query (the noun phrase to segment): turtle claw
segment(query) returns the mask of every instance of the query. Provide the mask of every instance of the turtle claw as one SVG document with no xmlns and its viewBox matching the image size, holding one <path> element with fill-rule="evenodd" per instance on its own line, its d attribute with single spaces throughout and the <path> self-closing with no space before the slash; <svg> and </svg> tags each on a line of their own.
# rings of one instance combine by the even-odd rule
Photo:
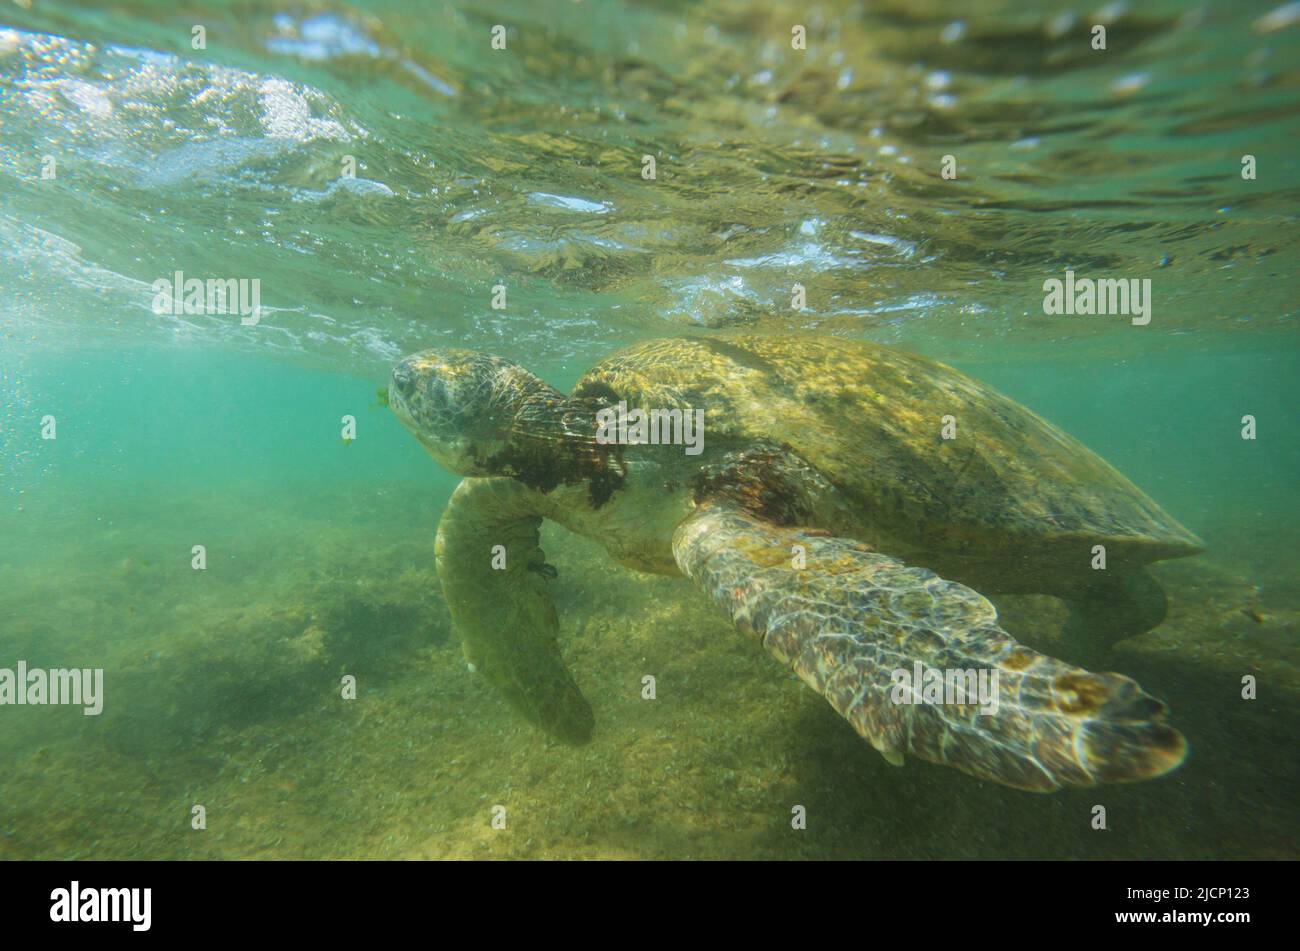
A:
<svg viewBox="0 0 1300 951">
<path fill-rule="evenodd" d="M 905 765 L 905 757 L 901 752 L 894 750 L 879 750 L 882 756 L 891 766 L 902 767 Z"/>
</svg>

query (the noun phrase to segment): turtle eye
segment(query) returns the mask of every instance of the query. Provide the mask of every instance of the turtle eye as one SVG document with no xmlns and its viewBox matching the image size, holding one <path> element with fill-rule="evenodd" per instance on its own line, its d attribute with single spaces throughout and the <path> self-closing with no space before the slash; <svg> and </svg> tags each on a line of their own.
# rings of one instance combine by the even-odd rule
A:
<svg viewBox="0 0 1300 951">
<path fill-rule="evenodd" d="M 429 396 L 433 404 L 443 413 L 453 413 L 455 409 L 455 390 L 444 380 L 439 378 L 431 381 L 428 390 Z"/>
</svg>

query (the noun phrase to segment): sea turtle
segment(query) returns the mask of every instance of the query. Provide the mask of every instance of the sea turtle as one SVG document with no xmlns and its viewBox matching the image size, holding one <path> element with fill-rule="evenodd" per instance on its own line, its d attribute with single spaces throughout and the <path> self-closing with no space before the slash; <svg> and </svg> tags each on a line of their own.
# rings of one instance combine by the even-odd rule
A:
<svg viewBox="0 0 1300 951">
<path fill-rule="evenodd" d="M 1071 606 L 1070 637 L 1123 637 L 1146 630 L 1164 618 L 1165 596 L 1143 565 L 1200 551 L 1199 541 L 1111 466 L 1067 434 L 984 384 L 921 356 L 862 341 L 827 337 L 721 333 L 645 341 L 612 355 L 583 376 L 569 398 L 522 367 L 494 356 L 463 350 L 428 350 L 401 359 L 392 372 L 389 399 L 393 411 L 440 465 L 463 477 L 441 518 L 436 541 L 437 571 L 467 658 L 530 723 L 571 744 L 589 741 L 594 715 L 561 660 L 539 529 L 544 517 L 598 542 L 620 563 L 646 572 L 688 576 L 752 637 L 820 694 L 888 761 L 900 765 L 906 753 L 1010 786 L 1036 791 L 1155 777 L 1183 761 L 1185 739 L 1165 721 L 1166 707 L 1125 676 L 1086 670 L 1023 647 L 999 626 L 997 609 L 976 590 L 1057 594 Z M 995 714 L 967 694 L 921 696 L 933 670 L 959 685 L 971 672 L 997 675 Z M 702 444 L 684 424 L 702 418 Z"/>
</svg>

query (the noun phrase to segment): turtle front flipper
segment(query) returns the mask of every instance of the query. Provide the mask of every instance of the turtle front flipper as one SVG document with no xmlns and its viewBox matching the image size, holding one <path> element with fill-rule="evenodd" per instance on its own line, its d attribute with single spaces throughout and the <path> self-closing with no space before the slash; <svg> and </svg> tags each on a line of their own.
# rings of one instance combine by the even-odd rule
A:
<svg viewBox="0 0 1300 951">
<path fill-rule="evenodd" d="M 436 547 L 437 572 L 467 659 L 527 721 L 568 744 L 589 742 L 594 723 L 592 711 L 565 667 L 556 640 L 558 620 L 546 583 L 554 574 L 539 546 L 539 530 L 542 519 L 537 493 L 510 478 L 466 478 L 453 494 L 439 524 Z"/>
<path fill-rule="evenodd" d="M 904 752 L 1012 787 L 1035 791 L 1145 779 L 1166 773 L 1181 763 L 1187 747 L 1181 734 L 1164 722 L 1166 708 L 1130 679 L 1114 673 L 1093 673 L 1022 647 L 998 625 L 997 610 L 977 592 L 847 539 L 769 523 L 729 500 L 706 501 L 674 532 L 673 549 L 678 566 L 726 610 L 735 623 L 828 700 L 872 746 L 898 765 Z M 936 675 L 958 691 L 926 698 Z M 987 696 L 974 688 L 983 673 Z"/>
</svg>

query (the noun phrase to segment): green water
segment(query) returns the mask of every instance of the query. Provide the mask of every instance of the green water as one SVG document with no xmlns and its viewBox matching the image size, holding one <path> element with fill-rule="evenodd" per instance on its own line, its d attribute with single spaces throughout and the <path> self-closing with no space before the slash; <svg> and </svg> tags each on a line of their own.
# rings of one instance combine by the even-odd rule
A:
<svg viewBox="0 0 1300 951">
<path fill-rule="evenodd" d="M 1300 703 L 1296 282 L 1300 23 L 1274 3 L 1133 3 L 1100 11 L 1048 2 L 806 4 L 454 3 L 33 3 L 0 9 L 0 666 L 104 668 L 104 714 L 86 718 L 78 707 L 0 706 L 0 857 L 666 857 L 1292 857 L 1300 854 L 1295 799 Z M 527 727 L 464 663 L 433 566 L 433 535 L 456 478 L 439 469 L 376 397 L 398 357 L 434 345 L 483 349 L 520 362 L 562 390 L 619 345 L 724 328 L 842 335 L 913 349 L 986 381 L 1084 441 L 1206 542 L 1206 554 L 1154 567 L 1171 603 L 1163 625 L 1114 646 L 1106 662 L 1167 703 L 1192 752 L 1180 770 L 1148 782 L 1033 796 L 915 760 L 891 768 L 816 696 L 744 637 L 685 579 L 640 575 L 613 564 L 597 544 L 545 526 L 563 654 L 597 713 L 594 742 L 574 750 Z M 1152 280 L 1152 322 L 1043 314 L 1043 282 L 1065 273 Z M 185 275 L 260 280 L 263 316 L 155 314 L 153 281 Z M 1050 653 L 1065 615 L 1054 598 L 999 600 L 1008 630 Z M 1108 49 L 1089 47 L 1092 24 L 1108 25 Z M 1093 805 L 1107 806 L 1109 831 L 1091 829 Z M 807 50 L 791 49 L 791 25 L 807 27 Z M 807 807 L 808 829 L 790 829 L 794 804 Z M 658 699 L 641 699 L 643 675 L 657 677 Z M 1258 700 L 1240 698 L 1245 675 L 1258 679 Z M 507 25 L 505 50 L 491 49 L 493 25 Z M 340 697 L 343 676 L 357 678 L 357 699 Z M 1241 178 L 1244 154 L 1256 156 L 1257 178 Z M 206 27 L 206 49 L 191 48 L 193 25 Z"/>
</svg>

